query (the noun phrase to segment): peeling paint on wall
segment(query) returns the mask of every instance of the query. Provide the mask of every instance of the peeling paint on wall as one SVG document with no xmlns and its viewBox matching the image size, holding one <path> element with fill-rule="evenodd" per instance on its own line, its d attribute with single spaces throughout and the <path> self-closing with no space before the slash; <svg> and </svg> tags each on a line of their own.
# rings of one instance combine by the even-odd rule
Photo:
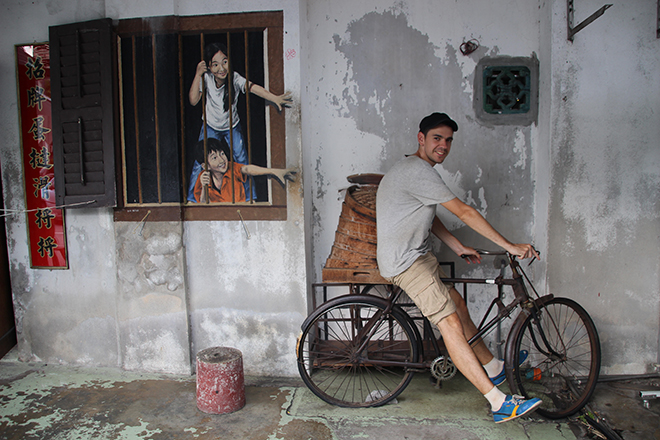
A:
<svg viewBox="0 0 660 440">
<path fill-rule="evenodd" d="M 357 129 L 363 132 L 375 134 L 384 140 L 383 153 L 384 158 L 398 157 L 403 148 L 415 149 L 415 139 L 410 137 L 411 130 L 401 130 L 402 122 L 413 113 L 412 128 L 414 132 L 416 115 L 421 111 L 418 106 L 422 102 L 424 107 L 429 108 L 428 96 L 430 92 L 437 94 L 437 103 L 442 103 L 444 96 L 443 85 L 451 84 L 451 77 L 458 80 L 461 75 L 457 68 L 452 76 L 443 67 L 456 59 L 451 54 L 444 60 L 438 57 L 439 52 L 445 55 L 445 50 L 437 47 L 422 32 L 409 26 L 406 14 L 393 10 L 380 13 L 369 13 L 349 23 L 344 36 L 333 35 L 335 48 L 346 60 L 347 66 L 343 81 L 345 86 L 331 101 L 337 103 L 337 111 L 340 116 L 349 117 L 355 121 Z"/>
<path fill-rule="evenodd" d="M 144 224 L 115 223 L 117 247 L 117 275 L 119 282 L 119 296 L 117 310 L 122 367 L 128 370 L 179 373 L 191 373 L 187 296 L 184 275 L 183 229 L 180 222 L 148 222 Z"/>
<path fill-rule="evenodd" d="M 224 307 L 212 309 L 196 310 L 193 319 L 193 329 L 200 336 L 195 345 L 195 352 L 214 347 L 240 347 L 243 355 L 245 375 L 289 376 L 295 374 L 295 350 L 297 333 L 291 329 L 299 329 L 301 315 L 293 313 L 249 313 Z M 281 337 L 288 333 L 290 337 Z"/>
</svg>

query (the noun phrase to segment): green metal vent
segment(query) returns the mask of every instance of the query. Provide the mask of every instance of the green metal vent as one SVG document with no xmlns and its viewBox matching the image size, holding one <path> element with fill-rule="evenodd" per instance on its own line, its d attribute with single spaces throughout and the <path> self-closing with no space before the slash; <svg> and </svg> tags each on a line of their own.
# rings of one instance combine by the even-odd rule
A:
<svg viewBox="0 0 660 440">
<path fill-rule="evenodd" d="M 531 89 L 531 79 L 530 68 L 523 66 L 490 66 L 483 69 L 483 100 L 484 112 L 492 114 L 516 114 L 529 112 L 531 99 L 530 93 Z"/>
</svg>

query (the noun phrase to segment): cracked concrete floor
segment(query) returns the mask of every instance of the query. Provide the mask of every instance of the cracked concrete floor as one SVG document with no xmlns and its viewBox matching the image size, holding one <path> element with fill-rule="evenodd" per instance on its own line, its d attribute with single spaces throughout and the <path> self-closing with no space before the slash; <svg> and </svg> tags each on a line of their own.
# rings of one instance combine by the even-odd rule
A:
<svg viewBox="0 0 660 440">
<path fill-rule="evenodd" d="M 465 379 L 459 376 L 443 383 L 442 389 L 437 389 L 429 383 L 427 376 L 418 374 L 396 403 L 377 408 L 349 409 L 331 406 L 317 398 L 296 379 L 246 378 L 246 407 L 234 413 L 221 415 L 204 414 L 196 408 L 195 378 L 125 372 L 112 369 L 86 369 L 32 363 L 28 364 L 5 358 L 0 363 L 0 439 L 250 439 L 322 440 L 339 439 L 509 439 L 571 439 L 594 438 L 583 425 L 573 421 L 552 422 L 532 417 L 497 425 L 492 422 L 487 403 Z M 612 397 L 629 400 L 632 388 L 607 386 L 608 390 L 597 393 L 594 404 L 612 408 Z M 659 438 L 657 432 L 641 431 L 639 422 L 631 432 L 642 436 L 625 438 Z M 658 412 L 643 409 L 647 412 L 647 425 L 658 421 Z M 620 422 L 627 419 L 620 413 Z"/>
</svg>

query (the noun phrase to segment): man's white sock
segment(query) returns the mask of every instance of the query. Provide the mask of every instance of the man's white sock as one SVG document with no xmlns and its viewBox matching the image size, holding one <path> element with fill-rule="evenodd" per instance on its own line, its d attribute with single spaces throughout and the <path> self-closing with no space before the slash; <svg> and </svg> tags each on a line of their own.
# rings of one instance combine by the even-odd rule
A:
<svg viewBox="0 0 660 440">
<path fill-rule="evenodd" d="M 491 361 L 484 365 L 483 366 L 489 378 L 493 378 L 497 376 L 502 370 L 504 365 L 504 361 L 497 359 L 494 356 Z"/>
<path fill-rule="evenodd" d="M 500 391 L 495 385 L 492 390 L 485 394 L 484 397 L 488 400 L 491 405 L 492 411 L 496 411 L 500 409 L 506 398 L 506 395 Z"/>
</svg>

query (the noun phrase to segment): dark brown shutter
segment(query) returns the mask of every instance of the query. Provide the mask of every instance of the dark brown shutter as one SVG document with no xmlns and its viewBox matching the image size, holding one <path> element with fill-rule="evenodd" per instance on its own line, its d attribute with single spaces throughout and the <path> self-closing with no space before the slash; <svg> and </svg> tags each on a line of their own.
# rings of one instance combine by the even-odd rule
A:
<svg viewBox="0 0 660 440">
<path fill-rule="evenodd" d="M 112 79 L 113 75 L 112 48 L 112 21 L 107 19 L 49 27 L 51 70 L 53 140 L 57 204 L 73 207 L 89 207 L 116 206 L 114 159 L 114 133 Z"/>
</svg>

